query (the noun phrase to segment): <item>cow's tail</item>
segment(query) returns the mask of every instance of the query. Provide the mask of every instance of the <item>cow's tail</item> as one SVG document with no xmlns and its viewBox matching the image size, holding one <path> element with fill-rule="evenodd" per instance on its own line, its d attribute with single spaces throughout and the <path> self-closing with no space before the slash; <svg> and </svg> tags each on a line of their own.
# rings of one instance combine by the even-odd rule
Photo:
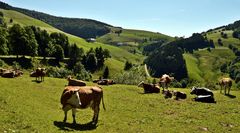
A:
<svg viewBox="0 0 240 133">
<path fill-rule="evenodd" d="M 102 101 L 103 109 L 106 110 L 104 102 L 103 93 L 103 88 L 99 86 L 97 87 L 101 88 L 102 92 L 101 95 L 102 99 L 101 97 Z"/>
<path fill-rule="evenodd" d="M 102 101 L 103 109 L 106 110 L 103 97 L 103 92 L 102 94 Z"/>
</svg>

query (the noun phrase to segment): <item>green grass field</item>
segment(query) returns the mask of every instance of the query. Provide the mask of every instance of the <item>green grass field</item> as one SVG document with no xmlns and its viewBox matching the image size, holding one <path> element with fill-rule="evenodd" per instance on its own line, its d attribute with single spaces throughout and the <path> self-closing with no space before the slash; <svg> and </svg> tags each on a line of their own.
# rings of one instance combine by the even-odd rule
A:
<svg viewBox="0 0 240 133">
<path fill-rule="evenodd" d="M 126 29 L 122 29 L 122 33 L 118 36 L 119 35 L 112 32 L 103 36 L 99 37 L 97 40 L 98 42 L 107 43 L 105 44 L 110 44 L 114 43 L 115 44 L 119 42 L 128 44 L 129 45 L 134 46 L 138 46 L 140 41 L 141 42 L 145 39 L 149 40 L 151 38 L 153 40 L 158 40 L 171 41 L 174 39 L 171 37 L 160 33 L 156 33 L 148 31 L 138 30 Z M 114 32 L 114 29 L 113 30 Z"/>
<path fill-rule="evenodd" d="M 208 39 L 212 39 L 217 47 L 220 45 L 218 45 L 218 41 L 219 37 L 221 39 L 224 46 L 227 47 L 228 47 L 229 44 L 231 44 L 237 47 L 238 48 L 240 48 L 240 40 L 232 37 L 232 35 L 233 31 L 222 31 L 216 30 L 218 31 L 214 31 L 207 33 L 207 37 Z M 221 37 L 221 32 L 222 32 L 226 33 L 228 37 L 226 39 Z"/>
<path fill-rule="evenodd" d="M 219 93 L 219 91 L 214 91 L 216 102 L 216 104 L 211 104 L 195 102 L 191 100 L 194 96 L 189 95 L 190 89 L 181 89 L 188 94 L 188 98 L 186 100 L 176 101 L 173 99 L 164 99 L 162 94 L 142 94 L 143 89 L 135 86 L 121 85 L 103 86 L 104 92 L 104 100 L 106 108 L 106 112 L 102 108 L 102 103 L 100 113 L 99 122 L 97 127 L 91 126 L 87 123 L 91 120 L 93 113 L 90 109 L 83 110 L 79 110 L 76 117 L 78 125 L 74 126 L 72 124 L 71 110 L 68 113 L 68 120 L 65 126 L 62 122 L 64 115 L 60 103 L 60 97 L 64 87 L 67 83 L 66 79 L 45 78 L 44 82 L 40 83 L 32 82 L 36 79 L 28 77 L 28 73 L 21 77 L 13 79 L 0 78 L 1 89 L 0 94 L 0 132 L 42 132 L 47 133 L 71 131 L 75 132 L 80 131 L 103 132 L 179 132 L 201 132 L 205 131 L 214 132 L 240 132 L 240 98 L 239 100 L 240 91 L 232 91 L 231 94 L 236 96 L 236 98 L 230 98 Z M 88 85 L 92 85 L 92 83 L 87 83 Z"/>
<path fill-rule="evenodd" d="M 128 52 L 120 48 L 109 45 L 108 45 L 101 43 L 89 43 L 87 42 L 83 39 L 67 33 L 61 31 L 41 21 L 30 17 L 21 13 L 14 11 L 10 10 L 6 10 L 0 9 L 1 12 L 3 12 L 5 21 L 6 21 L 8 26 L 10 26 L 14 24 L 15 23 L 19 24 L 23 26 L 31 26 L 33 25 L 41 28 L 46 30 L 50 33 L 55 32 L 59 32 L 63 33 L 67 35 L 71 44 L 74 43 L 75 43 L 86 51 L 92 48 L 100 47 L 105 48 L 110 50 L 113 57 L 121 61 L 125 60 L 125 58 L 127 58 L 132 61 L 134 62 L 138 62 L 140 57 L 143 57 L 137 54 L 135 55 Z M 8 20 L 13 19 L 13 23 L 8 22 L 10 21 Z"/>
<path fill-rule="evenodd" d="M 197 51 L 196 51 L 192 54 L 184 54 L 184 59 L 185 57 L 188 73 L 189 77 L 192 79 L 199 81 L 200 83 L 213 82 L 217 82 L 219 77 L 224 76 L 229 76 L 220 72 L 220 67 L 221 65 L 234 59 L 235 57 L 234 53 L 229 49 L 225 47 L 218 47 L 216 48 L 211 50 L 211 52 L 210 52 L 205 49 Z"/>
</svg>

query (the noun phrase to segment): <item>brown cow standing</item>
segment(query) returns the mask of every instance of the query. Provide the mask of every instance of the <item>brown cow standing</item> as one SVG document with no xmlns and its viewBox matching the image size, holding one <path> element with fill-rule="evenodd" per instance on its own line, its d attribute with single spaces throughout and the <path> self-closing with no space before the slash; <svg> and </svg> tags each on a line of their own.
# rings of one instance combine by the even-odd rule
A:
<svg viewBox="0 0 240 133">
<path fill-rule="evenodd" d="M 160 78 L 159 84 L 162 86 L 163 90 L 166 89 L 168 89 L 168 86 L 170 83 L 171 82 L 174 80 L 174 77 L 170 77 L 169 75 L 165 74 L 161 76 L 163 77 Z"/>
<path fill-rule="evenodd" d="M 144 91 L 144 93 L 159 93 L 160 91 L 160 87 L 158 85 L 152 84 L 147 84 L 143 82 L 145 81 L 143 81 L 139 83 L 138 86 L 139 87 L 143 87 Z"/>
<path fill-rule="evenodd" d="M 220 89 L 220 93 L 222 93 L 222 89 L 224 88 L 224 93 L 226 96 L 226 91 L 228 88 L 228 93 L 229 95 L 232 84 L 232 79 L 228 78 L 221 78 L 219 82 L 219 84 L 221 88 Z"/>
<path fill-rule="evenodd" d="M 75 79 L 72 79 L 71 76 L 68 76 L 67 81 L 68 79 L 68 86 L 86 86 L 86 83 L 84 81 Z"/>
<path fill-rule="evenodd" d="M 31 71 L 30 77 L 36 77 L 36 81 L 40 81 L 38 80 L 42 81 L 40 82 L 44 81 L 44 76 L 46 75 L 46 71 L 45 70 L 47 69 L 43 68 L 37 68 L 36 71 L 32 72 Z"/>
<path fill-rule="evenodd" d="M 89 107 L 93 108 L 94 114 L 92 121 L 93 124 L 97 124 L 98 120 L 98 117 L 100 109 L 99 105 L 100 105 L 102 99 L 103 108 L 105 109 L 103 98 L 103 89 L 97 86 L 86 86 L 82 87 L 76 86 L 67 86 L 64 90 L 61 97 L 61 103 L 63 106 L 62 108 L 65 114 L 64 121 L 65 123 L 67 119 L 67 113 L 71 108 L 72 110 L 73 123 L 75 124 L 76 122 L 75 118 L 76 114 L 76 110 L 77 108 L 81 109 L 85 109 Z"/>
</svg>

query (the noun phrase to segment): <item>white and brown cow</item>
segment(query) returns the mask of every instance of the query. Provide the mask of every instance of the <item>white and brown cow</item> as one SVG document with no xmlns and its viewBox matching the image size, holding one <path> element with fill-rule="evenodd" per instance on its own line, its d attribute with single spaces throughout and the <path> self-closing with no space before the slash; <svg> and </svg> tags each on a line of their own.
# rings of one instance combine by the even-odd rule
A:
<svg viewBox="0 0 240 133">
<path fill-rule="evenodd" d="M 222 89 L 224 88 L 224 93 L 226 96 L 226 91 L 228 88 L 228 93 L 227 94 L 231 93 L 230 92 L 230 91 L 232 84 L 232 79 L 230 78 L 222 78 L 219 80 L 219 84 L 221 88 L 220 89 L 220 93 L 222 93 Z"/>
<path fill-rule="evenodd" d="M 86 83 L 85 82 L 81 80 L 74 79 L 73 80 L 71 76 L 68 76 L 67 78 L 68 82 L 68 86 L 86 86 Z"/>
<path fill-rule="evenodd" d="M 166 89 L 168 89 L 168 85 L 174 80 L 174 77 L 170 77 L 169 75 L 165 74 L 161 76 L 163 77 L 160 78 L 159 84 L 162 86 L 163 90 Z"/>
<path fill-rule="evenodd" d="M 5 78 L 14 78 L 16 74 L 15 71 L 11 70 L 6 70 L 8 71 L 4 71 L 1 76 Z"/>
<path fill-rule="evenodd" d="M 93 124 L 97 124 L 98 120 L 99 110 L 100 112 L 100 104 L 102 99 L 103 108 L 105 109 L 103 98 L 103 89 L 97 86 L 81 86 L 83 87 L 75 86 L 66 86 L 64 90 L 61 97 L 61 103 L 63 106 L 62 108 L 65 114 L 64 121 L 65 123 L 67 119 L 67 112 L 72 109 L 73 124 L 74 123 L 75 125 L 76 121 L 75 119 L 76 113 L 76 109 L 85 109 L 89 107 L 91 107 L 92 108 L 94 112 L 94 117 L 93 115 L 92 122 Z"/>
</svg>

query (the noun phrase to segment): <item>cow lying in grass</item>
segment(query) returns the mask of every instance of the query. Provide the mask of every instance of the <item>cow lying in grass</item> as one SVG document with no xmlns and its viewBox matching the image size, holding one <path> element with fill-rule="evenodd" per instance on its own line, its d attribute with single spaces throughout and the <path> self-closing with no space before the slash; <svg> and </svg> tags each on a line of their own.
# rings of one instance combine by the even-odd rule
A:
<svg viewBox="0 0 240 133">
<path fill-rule="evenodd" d="M 218 84 L 219 84 L 221 88 L 220 89 L 220 93 L 222 93 L 222 89 L 224 88 L 224 93 L 226 96 L 226 91 L 228 88 L 228 93 L 227 94 L 231 93 L 230 92 L 230 91 L 232 84 L 232 79 L 228 78 L 222 78 L 220 79 Z"/>
<path fill-rule="evenodd" d="M 23 75 L 23 72 L 19 70 L 15 70 L 11 69 L 13 70 L 4 69 L 0 69 L 0 74 L 2 77 L 9 78 L 19 77 L 19 76 Z"/>
<path fill-rule="evenodd" d="M 61 103 L 63 106 L 62 108 L 65 114 L 64 121 L 65 123 L 67 119 L 67 113 L 71 108 L 72 110 L 73 123 L 75 124 L 76 122 L 75 118 L 76 114 L 76 109 L 85 109 L 89 107 L 90 107 L 93 109 L 94 113 L 94 115 L 92 119 L 92 124 L 97 124 L 98 120 L 98 117 L 100 109 L 99 105 L 100 105 L 102 99 L 103 108 L 105 109 L 103 98 L 103 89 L 97 86 L 86 86 L 82 87 L 74 86 L 67 86 L 64 90 L 61 97 Z"/>
<path fill-rule="evenodd" d="M 3 76 L 1 75 L 7 71 L 7 69 L 1 68 L 0 68 L 0 76 Z"/>
<path fill-rule="evenodd" d="M 86 83 L 84 81 L 75 79 L 72 79 L 71 76 L 68 76 L 67 81 L 68 79 L 68 86 L 86 86 Z"/>
<path fill-rule="evenodd" d="M 210 89 L 202 87 L 194 87 L 196 86 L 192 87 L 190 94 L 194 94 L 198 96 L 199 95 L 209 95 L 213 96 L 213 93 Z"/>
<path fill-rule="evenodd" d="M 96 82 L 98 83 L 96 84 L 101 85 L 112 85 L 116 83 L 111 79 L 102 79 Z"/>
<path fill-rule="evenodd" d="M 162 76 L 160 79 L 159 83 L 163 89 L 164 91 L 164 89 L 168 89 L 168 85 L 174 80 L 174 77 L 170 77 L 169 75 L 165 74 L 163 75 Z"/>
<path fill-rule="evenodd" d="M 159 93 L 160 91 L 160 87 L 158 85 L 152 84 L 147 84 L 143 82 L 145 81 L 143 81 L 139 83 L 138 86 L 139 87 L 143 87 L 144 91 L 144 93 Z"/>
<path fill-rule="evenodd" d="M 188 98 L 187 97 L 186 93 L 178 91 L 173 91 L 173 96 L 175 96 L 175 100 L 184 99 Z"/>
<path fill-rule="evenodd" d="M 30 73 L 30 77 L 36 77 L 36 81 L 40 81 L 40 82 L 44 81 L 44 78 L 46 74 L 46 69 L 44 68 L 37 68 L 36 70 Z"/>
<path fill-rule="evenodd" d="M 201 88 L 193 87 L 191 90 L 190 94 L 194 94 L 198 96 L 197 97 L 193 99 L 196 101 L 211 103 L 215 103 L 214 96 L 212 91 L 206 88 Z"/>
<path fill-rule="evenodd" d="M 163 94 L 165 99 L 170 98 L 172 98 L 172 92 L 169 90 L 162 90 L 162 94 Z"/>
<path fill-rule="evenodd" d="M 209 95 L 200 95 L 196 97 L 195 96 L 194 100 L 199 102 L 212 103 L 216 103 L 216 101 L 215 101 L 213 96 Z"/>
</svg>

